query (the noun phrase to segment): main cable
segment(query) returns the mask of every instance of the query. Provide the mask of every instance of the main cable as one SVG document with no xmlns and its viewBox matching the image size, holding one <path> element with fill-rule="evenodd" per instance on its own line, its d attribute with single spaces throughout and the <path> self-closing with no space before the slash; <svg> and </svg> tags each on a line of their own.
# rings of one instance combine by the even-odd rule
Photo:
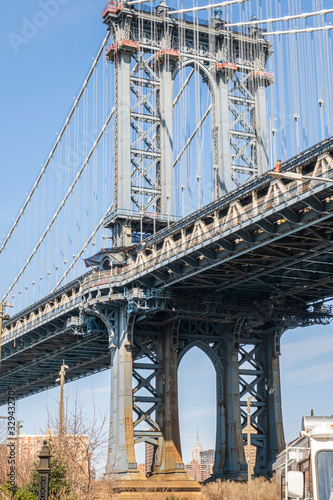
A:
<svg viewBox="0 0 333 500">
<path fill-rule="evenodd" d="M 26 200 L 7 236 L 0 248 L 0 254 L 1 254 L 22 216 L 31 199 L 39 184 L 60 142 L 74 113 L 85 90 L 93 73 L 106 44 L 111 34 L 112 33 L 108 32 L 96 57 L 92 66 L 75 102 L 72 108 L 58 137 L 56 142 L 49 155 L 47 160 L 39 174 L 37 179 L 34 184 L 33 187 Z"/>
<path fill-rule="evenodd" d="M 317 11 L 286 16 L 274 18 L 270 18 L 263 20 L 255 20 L 247 22 L 239 22 L 226 24 L 225 27 L 233 27 L 250 26 L 262 24 L 269 24 L 277 22 L 283 22 L 290 21 L 298 19 L 303 19 L 316 16 L 322 16 L 327 15 L 333 13 L 333 9 L 325 9 L 323 10 Z"/>
<path fill-rule="evenodd" d="M 325 26 L 306 28 L 302 29 L 298 29 L 282 31 L 276 31 L 264 33 L 264 36 L 276 36 L 289 34 L 306 33 L 310 33 L 320 31 L 329 31 L 333 29 L 333 25 L 325 25 Z"/>
<path fill-rule="evenodd" d="M 230 6 L 228 5 L 240 4 L 251 1 L 249 0 L 229 0 L 216 4 L 210 4 L 203 6 L 199 7 L 195 7 L 184 9 L 177 10 L 169 12 L 169 15 L 173 15 L 186 13 L 191 12 L 198 12 L 198 11 L 214 9 L 216 8 Z"/>
<path fill-rule="evenodd" d="M 95 142 L 92 147 L 86 159 L 68 191 L 67 192 L 65 197 L 58 208 L 51 221 L 40 238 L 38 242 L 23 266 L 2 300 L 3 302 L 14 287 L 31 261 L 49 231 L 53 225 L 58 216 L 70 195 L 84 170 L 98 145 L 98 144 L 104 133 L 114 113 L 115 108 L 113 108 L 108 118 Z"/>
</svg>

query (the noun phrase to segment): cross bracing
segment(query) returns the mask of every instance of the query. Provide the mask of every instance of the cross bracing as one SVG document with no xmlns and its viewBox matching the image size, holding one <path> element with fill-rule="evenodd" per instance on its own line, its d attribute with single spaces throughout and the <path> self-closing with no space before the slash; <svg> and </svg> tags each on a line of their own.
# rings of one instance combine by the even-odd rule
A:
<svg viewBox="0 0 333 500">
<path fill-rule="evenodd" d="M 309 276 L 318 275 L 322 270 L 311 266 L 311 258 L 315 259 L 318 266 L 322 258 L 320 253 L 330 253 L 331 186 L 322 181 L 285 182 L 280 180 L 272 181 L 266 176 L 267 181 L 262 190 L 251 191 L 250 199 L 236 200 L 225 205 L 221 200 L 217 211 L 216 205 L 199 220 L 194 223 L 184 224 L 182 229 L 170 231 L 170 239 L 166 234 L 152 242 L 147 239 L 140 248 L 133 251 L 132 259 L 128 258 L 129 266 L 117 279 L 120 284 L 125 286 L 131 282 L 139 283 L 142 275 L 141 285 L 150 287 L 167 286 L 178 283 L 180 287 L 185 279 L 193 278 L 192 282 L 204 288 L 210 283 L 216 285 L 221 282 L 238 290 L 244 274 L 239 270 L 228 267 L 237 261 L 248 267 L 245 289 L 251 281 L 253 288 L 275 296 L 288 292 L 290 285 L 289 280 L 297 279 L 297 271 L 300 275 L 303 269 L 303 281 Z M 323 176 L 330 175 L 332 159 L 329 154 L 317 160 L 311 172 L 319 171 Z M 288 269 L 288 258 L 296 260 L 297 253 L 303 256 L 301 267 Z M 211 274 L 210 270 L 221 264 L 223 260 L 228 271 L 226 275 Z M 279 283 L 274 279 L 280 275 L 286 276 L 286 282 Z M 307 288 L 302 288 L 297 296 L 303 295 L 306 302 Z M 304 253 L 303 237 L 307 238 L 308 244 Z M 248 254 L 251 248 L 251 257 L 242 261 L 244 255 Z M 207 284 L 201 282 L 207 270 Z M 287 235 L 290 239 L 290 245 L 286 245 L 284 240 Z M 284 252 L 278 251 L 283 238 Z M 265 282 L 260 280 L 261 272 L 265 277 Z M 327 266 L 325 275 L 329 274 L 330 266 Z M 263 262 L 268 264 L 262 272 Z M 318 220 L 313 223 L 314 213 Z M 326 255 L 322 263 L 330 258 Z M 321 199 L 316 195 L 321 191 Z M 273 274 L 271 279 L 268 270 Z"/>
<path fill-rule="evenodd" d="M 2 367 L 19 356 L 47 342 L 48 336 L 55 339 L 65 335 L 73 345 L 81 342 L 80 329 L 84 332 L 86 323 L 79 321 L 83 304 L 97 303 L 132 304 L 131 309 L 144 315 L 162 313 L 168 319 L 169 314 L 177 313 L 181 319 L 187 316 L 210 318 L 226 324 L 231 322 L 239 313 L 240 304 L 245 314 L 254 313 L 252 299 L 256 296 L 259 302 L 254 321 L 263 325 L 270 321 L 277 322 L 281 311 L 289 312 L 287 328 L 324 321 L 330 309 L 320 309 L 322 301 L 332 297 L 333 269 L 331 265 L 332 201 L 332 188 L 326 182 L 274 180 L 265 175 L 256 181 L 256 191 L 245 187 L 239 188 L 241 196 L 237 197 L 237 191 L 196 214 L 166 230 L 163 238 L 155 236 L 153 242 L 138 244 L 126 266 L 111 272 L 92 272 L 19 314 L 5 324 L 2 351 Z M 320 146 L 304 153 L 303 173 L 331 176 L 330 164 L 332 160 L 329 154 L 318 155 L 324 148 Z M 225 215 L 223 232 L 214 236 L 210 226 L 216 231 L 211 213 L 219 210 Z M 134 257 L 139 263 L 141 254 L 148 251 L 149 260 L 145 260 L 145 274 L 136 269 Z M 179 226 L 184 226 L 186 236 L 181 249 L 179 236 Z M 251 215 L 242 207 L 250 206 L 253 192 L 257 193 Z M 194 286 L 197 294 L 204 293 L 208 300 L 190 298 Z M 204 292 L 212 289 L 219 294 L 219 301 Z M 276 303 L 273 309 L 260 306 L 266 302 Z M 66 321 L 77 317 L 77 326 Z M 167 242 L 172 236 L 175 242 L 165 243 L 164 252 L 162 242 Z M 292 160 L 288 169 L 292 169 L 297 160 Z M 106 357 L 102 365 L 104 369 L 108 363 Z M 298 169 L 303 164 L 297 159 Z M 163 291 L 153 291 L 162 286 Z M 74 342 L 75 330 L 78 336 Z M 84 341 L 89 342 L 89 335 Z"/>
<path fill-rule="evenodd" d="M 111 426 L 108 459 L 108 472 L 137 472 L 134 445 L 142 441 L 154 445 L 153 473 L 182 473 L 177 404 L 177 363 L 188 349 L 196 345 L 210 357 L 216 370 L 218 396 L 216 410 L 218 421 L 215 476 L 243 479 L 245 465 L 242 434 L 245 424 L 246 396 L 253 396 L 251 423 L 257 434 L 252 438 L 257 448 L 256 474 L 269 474 L 272 460 L 283 445 L 279 375 L 280 335 L 288 328 L 331 322 L 332 309 L 324 303 L 332 297 L 331 235 L 332 231 L 332 187 L 322 177 L 329 176 L 333 161 L 330 141 L 302 154 L 283 168 L 315 176 L 317 181 L 278 179 L 263 175 L 277 154 L 268 151 L 265 87 L 273 83 L 273 76 L 265 67 L 272 50 L 261 29 L 251 28 L 234 32 L 218 17 L 202 23 L 195 19 L 184 19 L 164 5 L 140 12 L 125 4 L 110 4 L 102 13 L 114 41 L 108 49 L 109 76 L 114 77 L 114 129 L 109 91 L 103 88 L 103 119 L 98 121 L 97 72 L 93 74 L 92 149 L 84 145 L 82 159 L 76 153 L 72 163 L 76 176 L 91 163 L 93 172 L 98 171 L 98 148 L 103 157 L 103 198 L 104 228 L 113 230 L 113 248 L 103 250 L 109 257 L 109 264 L 83 276 L 56 292 L 90 242 L 96 247 L 95 235 L 102 223 L 97 207 L 98 176 L 94 174 L 89 191 L 95 201 L 92 210 L 94 223 L 74 249 L 73 241 L 81 224 L 73 211 L 76 229 L 68 235 L 71 259 L 60 250 L 64 266 L 55 265 L 55 291 L 6 323 L 2 359 L 2 387 L 14 380 L 19 398 L 54 385 L 56 367 L 64 356 L 71 366 L 67 381 L 110 367 L 111 371 Z M 82 201 L 66 179 L 69 190 L 57 207 L 50 203 L 51 218 L 37 234 L 50 245 L 49 233 L 54 221 L 67 221 L 62 213 L 63 206 L 81 209 Z M 88 95 L 66 134 L 66 161 L 70 158 L 71 143 L 78 154 L 81 119 L 87 133 Z M 194 118 L 177 147 L 173 148 L 173 106 L 184 121 Z M 176 213 L 174 200 L 181 197 L 184 207 L 186 188 L 199 210 L 185 218 Z M 47 266 L 39 275 L 40 298 L 44 276 L 49 293 L 51 269 Z M 179 174 L 184 166 L 196 185 L 183 185 Z M 208 149 L 212 153 L 202 158 L 203 140 L 208 125 L 210 129 Z M 19 281 L 27 276 L 25 267 L 13 284 L 21 295 Z M 186 99 L 190 95 L 195 98 L 195 106 L 186 111 Z M 203 188 L 214 202 L 204 207 Z M 109 148 L 106 135 L 115 139 L 114 154 Z M 203 86 L 209 99 L 201 106 L 200 99 Z M 180 83 L 175 92 L 169 91 L 177 77 Z M 107 186 L 115 191 L 110 205 Z M 39 252 L 40 244 L 32 248 L 32 258 Z M 113 168 L 114 184 L 106 182 Z M 296 137 L 300 117 L 295 113 Z M 89 203 L 84 203 L 84 214 L 89 214 Z M 36 281 L 32 276 L 33 303 Z M 87 195 L 87 182 L 80 187 Z M 56 154 L 61 161 L 61 147 Z M 318 101 L 321 111 L 324 99 Z"/>
<path fill-rule="evenodd" d="M 114 163 L 111 142 L 114 136 L 114 119 L 105 133 L 99 147 L 94 148 L 93 156 L 88 160 L 89 148 L 105 124 L 107 110 L 111 111 L 114 98 L 114 64 L 101 64 L 105 43 L 112 37 L 110 32 L 98 53 L 80 91 L 76 96 L 72 109 L 41 171 L 36 185 L 24 204 L 25 208 L 15 221 L 7 242 L 8 254 L 13 256 L 3 281 L 4 292 L 8 291 L 25 264 L 27 255 L 14 250 L 19 247 L 18 240 L 35 254 L 9 295 L 16 308 L 21 308 L 85 271 L 81 259 L 91 254 L 100 246 L 106 247 L 108 233 L 99 222 L 102 217 L 108 217 L 113 185 L 110 175 L 105 183 L 106 173 L 112 171 Z M 291 142 L 296 150 L 295 132 L 299 127 L 299 137 L 306 145 L 329 133 L 329 98 L 325 82 L 330 80 L 329 70 L 323 73 L 319 63 L 330 52 L 329 39 L 325 32 L 322 37 L 324 46 L 316 42 L 316 33 L 313 38 L 298 36 L 299 46 L 304 45 L 304 52 L 298 49 L 293 65 L 293 41 L 273 41 L 275 54 L 267 59 L 268 70 L 274 72 L 276 83 L 268 88 L 269 99 L 275 99 L 280 118 L 271 115 L 270 159 L 273 164 L 278 155 L 287 156 L 292 147 L 283 145 L 283 140 Z M 235 78 L 247 78 L 256 67 L 265 68 L 263 58 L 253 58 L 250 47 L 258 47 L 258 41 L 264 43 L 269 55 L 271 48 L 264 31 L 255 31 L 257 25 L 266 22 L 280 22 L 287 28 L 289 21 L 300 18 L 299 25 L 312 29 L 305 17 L 312 15 L 324 16 L 328 23 L 331 9 L 305 13 L 275 12 L 263 6 L 263 19 L 247 22 L 243 10 L 243 27 L 212 18 L 201 21 L 195 16 L 185 18 L 171 10 L 172 26 L 172 38 L 165 40 L 167 46 L 180 39 L 181 67 L 190 59 L 204 65 L 210 72 L 216 61 L 225 61 L 238 65 L 238 70 L 234 73 L 230 71 L 228 77 L 230 82 Z M 152 56 L 161 50 L 162 15 L 149 6 L 138 11 L 137 6 L 127 10 L 140 17 L 140 23 L 124 26 L 123 34 L 139 42 L 140 51 Z M 234 157 L 232 179 L 237 184 L 256 171 L 256 153 L 249 130 L 241 130 L 238 124 L 230 134 L 232 153 Z M 49 223 L 66 194 L 72 172 L 76 171 L 88 159 L 84 181 L 77 185 L 49 230 Z M 302 57 L 308 53 L 314 60 L 315 70 L 305 78 L 298 75 L 302 64 Z M 310 116 L 305 108 L 312 98 L 323 122 L 310 130 L 307 124 L 316 121 L 316 110 L 312 110 Z M 189 207 L 188 188 L 181 192 L 180 186 L 175 185 L 175 199 Z M 33 201 L 38 184 L 44 192 L 48 185 L 56 186 L 47 197 L 48 204 L 41 205 L 44 196 L 43 192 L 36 196 L 37 200 Z M 66 228 L 73 212 L 83 217 L 76 222 L 75 238 Z M 218 189 L 209 186 L 204 203 L 219 195 Z M 295 126 L 292 112 L 286 117 L 294 101 L 300 109 L 295 113 L 300 119 Z M 34 213 L 43 213 L 34 230 L 23 229 L 31 226 Z M 315 78 L 318 85 L 310 99 L 305 99 Z M 37 261 L 44 263 L 37 278 L 30 269 L 38 267 Z M 96 164 L 103 158 L 103 175 L 97 174 Z M 40 236 L 46 229 L 47 234 L 41 246 L 35 251 Z M 155 37 L 148 25 L 156 21 L 158 27 Z M 206 123 L 214 122 L 214 102 Z M 54 239 L 59 250 L 47 255 Z M 56 190 L 63 196 L 56 207 L 54 197 Z M 146 170 L 141 168 L 141 172 L 136 178 L 139 184 L 144 177 Z M 213 42 L 220 35 L 225 38 L 221 46 Z M 240 136 L 247 133 L 247 138 L 233 140 L 234 131 Z M 96 185 L 103 185 L 103 203 L 101 193 L 97 194 Z M 177 150 L 174 161 L 186 144 L 185 140 Z M 214 144 L 214 160 L 210 168 L 216 168 L 216 148 Z M 234 103 L 235 97 L 229 91 L 229 104 Z M 106 75 L 107 83 L 101 84 L 101 73 Z M 241 119 L 242 113 L 239 106 L 239 122 L 248 127 Z M 176 216 L 184 214 L 179 204 Z M 247 116 L 245 121 L 253 127 L 253 121 Z M 54 172 L 43 182 L 42 178 L 47 177 L 47 170 Z M 138 186 L 140 193 L 147 192 L 145 187 Z M 230 124 L 236 119 L 230 111 Z M 84 212 L 87 203 L 94 208 Z M 193 199 L 191 203 L 194 208 L 199 200 Z M 87 193 L 87 185 L 92 186 L 91 193 Z M 95 180 L 87 171 L 94 171 Z M 319 21 L 314 28 L 321 29 Z M 319 48 L 320 57 L 314 57 Z M 178 184 L 185 184 L 179 177 Z M 192 133 L 198 124 L 193 124 Z M 109 22 L 109 15 L 103 19 Z M 283 133 L 290 128 L 290 134 Z M 288 105 L 288 95 L 292 97 Z M 149 191 L 154 196 L 154 188 Z M 86 198 L 92 193 L 91 200 Z M 104 113 L 99 114 L 103 106 Z M 123 35 L 119 32 L 116 38 Z"/>
</svg>

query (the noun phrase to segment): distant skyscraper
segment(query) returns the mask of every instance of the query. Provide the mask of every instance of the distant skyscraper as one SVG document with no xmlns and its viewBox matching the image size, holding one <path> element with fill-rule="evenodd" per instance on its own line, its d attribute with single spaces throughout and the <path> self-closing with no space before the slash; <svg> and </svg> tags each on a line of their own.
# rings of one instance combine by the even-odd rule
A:
<svg viewBox="0 0 333 500">
<path fill-rule="evenodd" d="M 199 435 L 197 430 L 196 442 L 192 449 L 192 461 L 196 461 L 196 462 L 200 463 L 200 453 L 203 449 L 199 441 Z"/>
<path fill-rule="evenodd" d="M 215 450 L 211 449 L 205 450 L 204 451 L 202 446 L 199 441 L 199 435 L 197 430 L 196 441 L 192 449 L 192 459 L 190 463 L 185 465 L 187 473 L 197 481 L 202 482 L 209 478 L 212 475 L 215 458 Z M 250 452 L 250 459 L 251 471 L 253 475 L 256 458 L 256 454 L 257 448 L 251 443 Z M 247 461 L 247 447 L 245 444 L 244 449 L 245 457 Z M 256 434 L 256 430 L 251 426 L 251 434 Z M 243 433 L 245 434 L 248 432 L 246 426 L 243 430 Z"/>
<path fill-rule="evenodd" d="M 186 470 L 191 477 L 198 481 L 202 482 L 212 475 L 213 470 L 213 466 L 215 454 L 215 450 L 203 450 L 203 448 L 199 441 L 199 435 L 197 430 L 196 442 L 192 449 L 192 458 L 191 463 L 186 465 Z"/>
</svg>

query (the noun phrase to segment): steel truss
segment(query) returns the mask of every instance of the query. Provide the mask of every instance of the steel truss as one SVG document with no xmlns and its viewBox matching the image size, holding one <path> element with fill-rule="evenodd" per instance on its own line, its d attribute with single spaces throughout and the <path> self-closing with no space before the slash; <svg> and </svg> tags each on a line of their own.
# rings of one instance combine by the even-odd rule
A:
<svg viewBox="0 0 333 500">
<path fill-rule="evenodd" d="M 131 142 L 131 161 L 132 165 L 131 180 L 131 198 L 136 210 L 142 213 L 150 211 L 156 212 L 156 208 L 159 206 L 161 193 L 160 184 L 160 150 L 159 131 L 161 120 L 158 105 L 158 97 L 160 86 L 159 78 L 156 69 L 156 63 L 155 54 L 138 51 L 133 56 L 134 67 L 131 72 L 130 82 L 132 95 L 131 118 L 132 137 Z"/>
<path fill-rule="evenodd" d="M 247 424 L 247 417 L 246 408 L 248 395 L 253 398 L 252 407 L 256 409 L 251 416 L 251 425 L 255 431 L 251 440 L 251 444 L 257 446 L 257 455 L 255 473 L 259 475 L 269 475 L 275 454 L 284 446 L 281 412 L 277 407 L 272 415 L 272 406 L 279 403 L 281 408 L 279 379 L 270 367 L 273 363 L 278 374 L 279 338 L 279 332 L 272 335 L 272 331 L 243 336 L 247 329 L 247 317 L 240 317 L 232 327 L 206 321 L 196 322 L 190 320 L 182 321 L 179 334 L 179 347 L 178 356 L 180 361 L 186 352 L 195 346 L 200 348 L 211 360 L 216 372 L 217 408 L 216 453 L 213 477 L 219 477 L 239 479 L 245 479 L 246 473 L 244 449 L 243 443 L 246 444 L 247 436 L 243 432 Z M 267 339 L 274 339 L 272 353 L 267 345 Z M 276 401 L 270 402 L 273 384 Z M 237 362 L 230 363 L 233 356 Z M 235 404 L 235 397 L 239 402 Z M 243 440 L 239 440 L 242 434 Z"/>
<path fill-rule="evenodd" d="M 225 28 L 223 22 L 215 21 L 209 25 L 194 23 L 170 16 L 168 7 L 158 6 L 153 13 L 144 9 L 136 10 L 125 5 L 112 7 L 103 10 L 104 21 L 112 33 L 113 43 L 107 50 L 107 57 L 115 62 L 116 94 L 116 134 L 114 210 L 104 224 L 114 229 L 116 246 L 131 245 L 130 238 L 122 237 L 122 233 L 129 234 L 131 225 L 139 232 L 152 232 L 152 226 L 144 218 L 144 214 L 157 214 L 156 220 L 162 221 L 163 217 L 170 221 L 174 215 L 174 194 L 172 166 L 176 164 L 203 124 L 208 113 L 212 113 L 213 133 L 212 137 L 214 193 L 216 199 L 227 191 L 268 168 L 268 154 L 265 93 L 261 90 L 270 82 L 265 70 L 266 61 L 270 54 L 270 44 L 265 40 L 263 31 L 257 28 L 250 34 L 234 32 Z M 180 150 L 177 158 L 172 151 L 172 113 L 170 109 L 173 82 L 176 74 L 188 65 L 195 71 L 199 71 L 211 94 L 211 105 L 200 119 L 191 135 Z M 131 64 L 131 74 L 128 80 L 125 65 L 125 52 L 127 56 L 127 64 Z M 176 104 L 185 87 L 189 84 L 193 70 L 175 100 Z M 132 97 L 130 110 L 126 110 L 129 89 L 129 85 Z M 132 165 L 131 173 L 127 171 L 128 154 Z M 118 218 L 129 221 L 125 223 L 117 224 Z M 131 141 L 125 142 L 131 128 Z M 168 75 L 171 67 L 172 71 L 171 80 Z"/>
<path fill-rule="evenodd" d="M 258 173 L 256 146 L 257 142 L 256 131 L 255 108 L 255 97 L 250 84 L 250 72 L 245 73 L 245 75 L 240 75 L 234 72 L 230 78 L 229 85 L 229 111 L 231 115 L 230 126 L 230 142 L 232 150 L 232 161 L 233 179 L 235 186 L 239 186 L 248 178 Z"/>
<path fill-rule="evenodd" d="M 132 350 L 133 356 L 133 377 L 136 383 L 133 389 L 133 409 L 136 416 L 133 424 L 135 444 L 142 442 L 150 443 L 154 448 L 152 470 L 154 470 L 156 464 L 158 464 L 158 449 L 161 449 L 162 443 L 162 434 L 161 429 L 156 420 L 156 413 L 161 407 L 163 403 L 163 395 L 157 390 L 157 380 L 162 374 L 163 367 L 157 356 L 157 348 L 158 336 L 150 334 L 141 334 L 138 330 L 133 340 L 133 346 Z M 141 424 L 146 424 L 145 429 Z"/>
</svg>

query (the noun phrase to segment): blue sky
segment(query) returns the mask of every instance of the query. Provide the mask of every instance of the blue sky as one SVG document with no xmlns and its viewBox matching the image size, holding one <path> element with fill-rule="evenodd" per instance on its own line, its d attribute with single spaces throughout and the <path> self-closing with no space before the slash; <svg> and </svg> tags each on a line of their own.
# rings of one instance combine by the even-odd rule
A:
<svg viewBox="0 0 333 500">
<path fill-rule="evenodd" d="M 2 25 L 0 35 L 0 55 L 3 71 L 0 86 L 0 166 L 2 178 L 2 186 L 0 204 L 0 241 L 4 237 L 12 221 L 16 216 L 44 161 L 69 110 L 105 34 L 105 27 L 102 22 L 101 12 L 105 5 L 105 0 L 55 0 L 51 2 L 18 0 L 2 6 Z M 284 424 L 287 441 L 298 435 L 302 415 L 310 414 L 310 410 L 314 409 L 316 415 L 333 415 L 332 381 L 333 365 L 333 339 L 331 326 L 320 326 L 286 332 L 282 340 L 281 368 Z M 204 448 L 214 447 L 215 409 L 215 386 L 213 368 L 207 357 L 197 349 L 193 349 L 182 361 L 179 370 L 180 408 L 183 454 L 185 461 L 190 455 L 197 428 Z M 46 423 L 46 397 L 51 407 L 56 408 L 57 388 L 48 392 L 20 401 L 17 408 L 17 418 L 24 420 L 24 432 L 29 433 L 38 432 Z M 93 388 L 96 402 L 103 410 L 108 411 L 109 373 L 103 373 L 66 386 L 66 391 L 78 390 L 85 402 L 89 405 Z M 305 9 L 310 10 L 316 2 L 301 2 Z M 320 6 L 329 7 L 333 2 L 325 0 Z"/>
</svg>

